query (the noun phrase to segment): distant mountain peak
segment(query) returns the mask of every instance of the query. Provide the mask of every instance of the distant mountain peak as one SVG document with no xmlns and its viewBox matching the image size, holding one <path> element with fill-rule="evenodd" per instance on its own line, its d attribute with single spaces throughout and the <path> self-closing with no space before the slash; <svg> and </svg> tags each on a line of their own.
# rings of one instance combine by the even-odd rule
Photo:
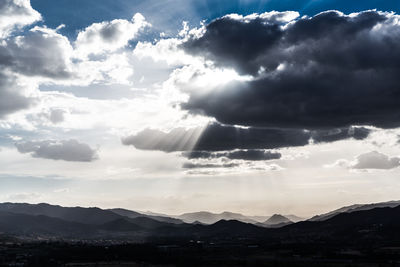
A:
<svg viewBox="0 0 400 267">
<path fill-rule="evenodd" d="M 214 213 L 206 211 L 198 211 L 200 212 L 185 213 L 181 215 L 180 215 L 176 217 L 188 223 L 192 223 L 196 221 L 205 224 L 213 224 L 221 220 L 235 220 L 246 223 L 250 223 L 254 224 L 258 222 L 257 221 L 239 213 L 235 213 L 226 211 L 219 213 Z"/>
<path fill-rule="evenodd" d="M 264 222 L 264 224 L 269 225 L 273 225 L 285 223 L 291 223 L 292 221 L 286 217 L 280 214 L 274 214 L 274 215 L 269 218 L 269 219 Z"/>
</svg>

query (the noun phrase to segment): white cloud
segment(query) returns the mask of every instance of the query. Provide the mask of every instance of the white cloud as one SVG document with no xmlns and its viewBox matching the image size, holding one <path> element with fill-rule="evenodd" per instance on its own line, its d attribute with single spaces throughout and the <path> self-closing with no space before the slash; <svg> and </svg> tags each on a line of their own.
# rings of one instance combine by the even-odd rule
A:
<svg viewBox="0 0 400 267">
<path fill-rule="evenodd" d="M 271 22 L 276 22 L 284 24 L 292 21 L 299 17 L 300 15 L 298 12 L 294 11 L 287 11 L 283 12 L 273 11 L 269 11 L 271 12 L 267 12 L 260 14 L 252 14 L 245 16 L 237 14 L 230 14 L 223 17 L 241 21 L 248 23 L 252 20 L 259 18 L 267 20 Z"/>
<path fill-rule="evenodd" d="M 0 0 L 0 38 L 5 38 L 14 30 L 33 23 L 41 19 L 41 15 L 35 10 L 31 7 L 30 0 Z"/>
<path fill-rule="evenodd" d="M 156 61 L 165 61 L 168 65 L 173 66 L 177 66 L 185 64 L 189 64 L 194 61 L 194 57 L 187 54 L 181 49 L 179 47 L 182 43 L 184 39 L 172 38 L 162 39 L 153 44 L 149 42 L 139 42 L 133 52 L 133 54 L 139 58 L 149 57 Z"/>
<path fill-rule="evenodd" d="M 99 23 L 95 23 L 89 26 L 84 30 L 79 33 L 75 44 L 77 56 L 81 58 L 85 58 L 90 55 L 94 55 L 101 54 L 105 52 L 112 52 L 117 50 L 126 46 L 130 40 L 135 39 L 141 30 L 150 25 L 140 13 L 136 13 L 133 17 L 131 21 L 119 19 Z"/>
<path fill-rule="evenodd" d="M 72 84 L 80 85 L 85 84 L 97 83 L 110 84 L 114 83 L 121 84 L 130 84 L 130 78 L 134 72 L 134 67 L 130 64 L 127 54 L 123 52 L 120 53 L 110 54 L 105 58 L 100 60 L 87 60 L 80 62 L 75 65 L 75 74 L 80 77 L 73 81 L 74 80 L 68 81 Z"/>
<path fill-rule="evenodd" d="M 129 40 L 135 37 L 141 29 L 148 25 L 140 14 L 136 14 L 133 21 L 117 20 L 110 22 L 105 22 L 94 24 L 79 34 L 74 49 L 71 44 L 68 38 L 58 33 L 57 30 L 37 26 L 28 31 L 27 33 L 10 38 L 0 43 L 0 66 L 16 74 L 31 78 L 33 83 L 44 83 L 70 85 L 89 85 L 93 83 L 101 83 L 110 84 L 114 83 L 123 84 L 130 84 L 130 77 L 132 76 L 134 67 L 130 61 L 131 54 L 126 51 L 114 51 L 126 46 Z M 106 38 L 103 35 L 101 24 L 106 28 L 111 25 L 116 33 Z M 115 53 L 108 53 L 95 58 L 85 58 L 89 53 L 95 54 L 103 52 L 117 52 Z M 84 56 L 79 60 L 75 59 L 76 56 Z M 94 33 L 95 28 L 100 32 Z"/>
</svg>

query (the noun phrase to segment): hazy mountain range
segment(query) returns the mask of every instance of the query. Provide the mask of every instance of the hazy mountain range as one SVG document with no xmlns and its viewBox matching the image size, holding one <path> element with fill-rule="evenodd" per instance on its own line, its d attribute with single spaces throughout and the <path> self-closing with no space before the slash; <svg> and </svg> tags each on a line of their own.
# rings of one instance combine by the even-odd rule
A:
<svg viewBox="0 0 400 267">
<path fill-rule="evenodd" d="M 188 223 L 198 222 L 206 224 L 212 224 L 217 222 L 221 220 L 235 220 L 243 222 L 248 223 L 256 224 L 258 221 L 251 218 L 238 213 L 224 212 L 219 214 L 203 211 L 199 212 L 189 213 L 185 213 L 176 217 Z"/>
<path fill-rule="evenodd" d="M 215 223 L 221 220 L 235 220 L 247 223 L 255 224 L 264 223 L 273 217 L 278 215 L 281 216 L 282 221 L 270 222 L 265 224 L 271 224 L 271 225 L 289 221 L 293 222 L 297 222 L 302 221 L 306 219 L 295 215 L 282 215 L 276 214 L 272 216 L 256 216 L 244 215 L 239 213 L 235 213 L 226 211 L 221 213 L 214 213 L 206 211 L 201 211 L 199 212 L 186 213 L 179 215 L 169 215 L 150 212 L 142 212 L 142 214 L 164 217 L 169 218 L 174 218 L 182 221 L 188 223 L 192 223 L 211 224 Z"/>
<path fill-rule="evenodd" d="M 400 216 L 400 201 L 392 201 L 382 203 L 348 206 L 312 218 L 306 221 L 295 222 L 288 218 L 298 219 L 298 217 L 275 214 L 262 222 L 237 213 L 224 212 L 219 214 L 207 212 L 185 213 L 176 218 L 158 215 L 150 215 L 124 209 L 109 209 L 73 207 L 65 207 L 47 204 L 5 203 L 0 204 L 0 232 L 7 235 L 30 238 L 99 239 L 107 238 L 112 239 L 120 239 L 143 242 L 153 238 L 183 238 L 196 236 L 215 237 L 223 238 L 244 236 L 248 237 L 265 236 L 277 238 L 288 233 L 303 235 L 304 231 L 310 234 L 320 235 L 326 232 L 350 228 L 364 229 L 365 225 L 373 227 L 377 225 L 392 225 L 399 222 L 396 218 Z M 382 213 L 384 218 L 376 217 Z"/>
<path fill-rule="evenodd" d="M 273 225 L 283 223 L 300 221 L 305 219 L 292 215 L 286 215 L 284 216 L 276 214 L 272 216 L 246 216 L 238 213 L 224 212 L 218 214 L 204 211 L 199 212 L 187 213 L 180 215 L 170 215 L 147 212 L 143 213 L 125 209 L 118 208 L 105 210 L 98 208 L 64 207 L 42 203 L 38 204 L 16 203 L 0 203 L 0 211 L 31 215 L 42 215 L 80 223 L 93 224 L 102 224 L 124 217 L 131 219 L 143 217 L 155 220 L 161 222 L 176 224 L 190 223 L 213 224 L 221 220 L 236 220 L 241 222 L 254 224 L 261 223 L 268 225 Z"/>
</svg>

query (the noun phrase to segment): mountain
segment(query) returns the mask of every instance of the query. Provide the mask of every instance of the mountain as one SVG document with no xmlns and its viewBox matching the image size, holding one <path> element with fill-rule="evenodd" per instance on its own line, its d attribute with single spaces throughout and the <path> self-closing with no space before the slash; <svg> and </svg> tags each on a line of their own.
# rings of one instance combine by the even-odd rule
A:
<svg viewBox="0 0 400 267">
<path fill-rule="evenodd" d="M 107 209 L 110 211 L 119 215 L 131 218 L 135 218 L 144 216 L 144 215 L 138 212 L 133 211 L 125 209 L 119 208 L 116 208 L 112 209 Z"/>
<path fill-rule="evenodd" d="M 100 227 L 102 229 L 113 232 L 113 231 L 124 232 L 140 231 L 144 229 L 142 227 L 131 222 L 125 219 L 121 218 L 104 224 Z"/>
<path fill-rule="evenodd" d="M 257 221 L 256 225 L 260 223 L 264 223 L 266 221 L 273 216 L 245 216 L 248 218 L 252 220 Z M 296 222 L 298 222 L 306 220 L 306 218 L 301 217 L 291 214 L 287 214 L 289 215 L 283 215 L 281 216 L 285 217 L 291 221 L 295 223 Z"/>
<path fill-rule="evenodd" d="M 305 221 L 294 223 L 284 216 L 276 214 L 267 220 L 262 227 L 236 220 L 220 220 L 212 224 L 177 224 L 158 221 L 147 217 L 138 217 L 132 218 L 115 214 L 113 221 L 108 211 L 95 208 L 66 208 L 64 213 L 59 212 L 62 207 L 41 204 L 35 205 L 5 203 L 0 205 L 0 234 L 9 236 L 34 238 L 39 237 L 53 239 L 61 238 L 66 239 L 126 240 L 132 242 L 159 242 L 170 241 L 187 242 L 191 240 L 209 240 L 213 242 L 238 242 L 260 242 L 266 244 L 311 244 L 315 245 L 321 243 L 357 245 L 372 244 L 396 246 L 400 237 L 400 206 L 395 207 L 375 208 L 356 211 L 339 213 L 328 219 L 319 221 Z M 76 214 L 94 214 L 98 220 L 88 219 L 84 220 Z M 53 209 L 57 211 L 52 217 L 36 213 L 50 213 Z M 81 221 L 86 221 L 87 223 L 71 221 L 77 217 Z M 233 216 L 230 214 L 223 213 L 218 216 Z M 209 219 L 210 213 L 201 213 Z M 378 204 L 372 204 L 367 207 L 373 207 Z M 54 217 L 56 215 L 65 219 Z M 102 214 L 106 218 L 100 218 Z M 270 228 L 265 228 L 266 224 Z"/>
<path fill-rule="evenodd" d="M 19 214 L 34 215 L 43 215 L 49 217 L 61 219 L 67 221 L 76 222 L 86 224 L 93 224 L 100 225 L 120 219 L 124 217 L 135 219 L 133 218 L 145 217 L 160 222 L 180 224 L 184 222 L 178 219 L 158 216 L 151 216 L 128 210 L 122 209 L 117 209 L 105 210 L 98 208 L 67 207 L 65 207 L 43 203 L 38 204 L 16 203 L 0 203 L 0 211 L 10 212 Z"/>
<path fill-rule="evenodd" d="M 269 218 L 271 217 L 269 216 L 259 216 L 253 215 L 255 216 L 245 216 L 248 218 L 255 221 L 260 223 L 265 221 Z"/>
<path fill-rule="evenodd" d="M 306 220 L 306 218 L 301 217 L 291 214 L 287 215 L 282 215 L 287 218 L 291 221 L 295 223 L 298 222 Z"/>
<path fill-rule="evenodd" d="M 178 224 L 180 224 L 184 223 L 182 220 L 165 216 L 153 215 L 151 215 L 140 213 L 133 211 L 125 209 L 117 208 L 113 209 L 109 209 L 109 211 L 111 211 L 119 215 L 124 216 L 130 218 L 146 217 L 148 218 L 162 222 Z"/>
<path fill-rule="evenodd" d="M 76 222 L 86 224 L 103 224 L 121 218 L 121 216 L 117 214 L 110 211 L 99 209 L 101 208 L 93 208 L 71 207 L 63 207 L 56 205 L 51 205 L 44 203 L 37 204 L 17 203 L 0 203 L 0 211 L 10 212 L 19 214 L 34 215 L 42 215 L 55 218 L 61 219 L 67 221 Z"/>
<path fill-rule="evenodd" d="M 291 223 L 292 223 L 292 221 L 284 216 L 279 214 L 275 214 L 272 216 L 262 224 L 269 226 L 278 225 L 285 225 Z"/>
<path fill-rule="evenodd" d="M 256 225 L 265 224 L 265 222 L 271 218 L 274 220 L 278 219 L 278 223 L 272 222 L 267 224 L 272 225 L 283 223 L 287 224 L 288 223 L 302 221 L 306 219 L 293 215 L 278 215 L 286 218 L 280 218 L 281 221 L 277 218 L 273 216 L 248 216 L 237 213 L 227 212 L 220 213 L 218 214 L 204 211 L 200 212 L 186 213 L 175 217 L 180 219 L 185 222 L 189 223 L 193 223 L 197 221 L 199 223 L 208 224 L 212 224 L 217 222 L 221 220 L 235 220 L 247 223 L 255 224 Z"/>
<path fill-rule="evenodd" d="M 98 208 L 66 207 L 51 205 L 44 203 L 37 204 L 15 203 L 0 203 L 0 212 L 2 212 L 3 223 L 0 227 L 0 232 L 9 232 L 15 233 L 46 234 L 58 236 L 81 237 L 111 236 L 117 232 L 151 231 L 157 228 L 172 226 L 175 222 L 183 223 L 184 222 L 171 218 L 162 218 L 166 221 L 157 220 L 133 211 L 118 209 L 111 211 Z M 13 231 L 13 226 L 12 221 L 18 222 L 14 232 Z M 49 230 L 47 233 L 45 225 L 49 225 Z M 8 222 L 6 218 L 11 218 Z M 43 220 L 43 225 L 39 222 Z M 167 222 L 172 220 L 174 223 Z M 28 224 L 26 222 L 33 222 Z"/>
<path fill-rule="evenodd" d="M 67 240 L 92 239 L 98 240 L 111 239 L 125 240 L 141 242 L 145 240 L 155 240 L 159 238 L 169 238 L 214 237 L 225 238 L 253 236 L 257 234 L 261 228 L 253 225 L 231 220 L 227 221 L 222 220 L 211 225 L 172 224 L 158 221 L 145 217 L 129 218 L 123 217 L 101 224 L 84 224 L 47 216 L 43 215 L 33 215 L 0 211 L 0 234 L 26 238 L 32 238 L 63 239 Z"/>
<path fill-rule="evenodd" d="M 177 216 L 173 216 L 162 213 L 155 212 L 149 211 L 137 211 L 141 214 L 153 216 L 154 216 L 166 217 L 173 218 Z"/>
<path fill-rule="evenodd" d="M 169 266 L 257 266 L 262 265 L 271 266 L 397 266 L 400 260 L 400 206 L 393 208 L 377 208 L 347 213 L 343 212 L 323 221 L 304 221 L 277 228 L 265 228 L 234 220 L 221 220 L 211 225 L 191 224 L 174 224 L 161 222 L 145 217 L 130 218 L 122 216 L 118 219 L 102 224 L 83 224 L 40 215 L 31 215 L 0 211 L 0 266 L 17 266 L 15 259 L 21 259 L 19 266 L 86 266 L 89 262 L 95 264 L 100 262 L 105 266 L 135 265 L 158 266 L 164 263 Z M 276 215 L 271 218 L 286 217 Z"/>
<path fill-rule="evenodd" d="M 130 222 L 136 225 L 140 226 L 145 229 L 154 229 L 162 227 L 172 226 L 179 225 L 181 224 L 178 224 L 163 222 L 146 217 L 138 217 L 136 218 L 130 218 L 129 221 Z"/>
<path fill-rule="evenodd" d="M 86 224 L 94 224 L 101 225 L 123 218 L 136 219 L 134 218 L 145 217 L 160 222 L 176 224 L 190 223 L 213 224 L 221 220 L 235 220 L 247 223 L 256 224 L 261 222 L 259 220 L 269 218 L 265 216 L 246 216 L 238 213 L 224 212 L 218 214 L 204 211 L 202 212 L 187 213 L 177 216 L 147 215 L 151 213 L 145 214 L 130 210 L 118 208 L 105 210 L 99 208 L 65 207 L 43 203 L 38 204 L 16 203 L 0 203 L 0 211 L 4 211 L 21 214 L 32 215 L 41 215 L 73 222 L 76 222 Z M 269 225 L 277 224 L 275 223 L 270 223 Z"/>
<path fill-rule="evenodd" d="M 367 244 L 371 245 L 373 244 L 380 245 L 384 244 L 389 245 L 397 245 L 400 238 L 400 206 L 392 208 L 388 207 L 382 208 L 376 208 L 351 212 L 349 213 L 345 212 L 323 221 L 305 221 L 293 224 L 277 229 L 271 233 L 270 238 L 277 240 L 285 240 L 285 242 L 306 242 L 311 244 L 315 242 L 332 242 L 332 244 L 351 244 L 359 246 Z"/>
<path fill-rule="evenodd" d="M 203 238 L 207 237 L 211 237 L 216 238 L 216 237 L 223 238 L 234 238 L 232 237 L 246 238 L 258 236 L 264 232 L 264 229 L 253 224 L 249 223 L 244 223 L 240 221 L 234 220 L 222 220 L 210 225 L 199 225 L 186 229 L 186 232 L 190 231 L 195 234 L 195 236 Z"/>
<path fill-rule="evenodd" d="M 357 211 L 368 210 L 370 210 L 376 208 L 392 207 L 396 207 L 400 205 L 400 201 L 390 201 L 388 202 L 384 202 L 368 204 L 356 204 L 348 206 L 343 207 L 333 211 L 323 214 L 312 217 L 309 221 L 323 221 L 333 217 L 341 213 L 349 213 Z"/>
<path fill-rule="evenodd" d="M 192 224 L 197 225 L 208 225 L 203 223 L 202 222 L 196 221 L 195 221 L 193 222 L 192 223 Z"/>
<path fill-rule="evenodd" d="M 139 217 L 131 218 L 119 215 L 109 211 L 96 208 L 67 208 L 59 206 L 54 206 L 46 204 L 21 204 L 5 203 L 0 205 L 0 233 L 17 236 L 30 237 L 86 239 L 94 239 L 113 238 L 140 241 L 137 237 L 151 236 L 156 229 L 167 228 L 173 228 L 176 224 L 163 222 L 146 217 Z M 85 218 L 85 216 L 93 216 L 90 218 Z M 183 228 L 185 224 L 180 224 Z"/>
<path fill-rule="evenodd" d="M 142 242 L 145 237 L 154 235 L 152 232 L 159 228 L 166 227 L 170 227 L 175 224 L 169 224 L 153 220 L 149 218 L 141 217 L 132 219 L 126 218 L 121 218 L 102 224 L 84 224 L 41 215 L 36 215 L 20 214 L 0 211 L 0 233 L 26 238 L 36 238 L 61 239 L 93 239 L 97 240 L 108 239 L 119 239 Z"/>
<path fill-rule="evenodd" d="M 95 230 L 91 226 L 79 223 L 62 220 L 41 215 L 33 215 L 19 214 L 8 212 L 0 211 L 0 232 L 18 236 L 32 236 L 30 235 L 49 237 L 78 237 L 85 238 L 90 235 L 94 234 Z"/>
<path fill-rule="evenodd" d="M 220 213 L 218 214 L 204 211 L 200 211 L 202 212 L 187 213 L 177 216 L 177 217 L 185 222 L 190 223 L 192 223 L 196 221 L 201 223 L 208 224 L 213 224 L 221 220 L 235 220 L 243 222 L 248 223 L 256 224 L 258 222 L 255 220 L 251 219 L 244 215 L 238 213 L 226 212 Z"/>
</svg>

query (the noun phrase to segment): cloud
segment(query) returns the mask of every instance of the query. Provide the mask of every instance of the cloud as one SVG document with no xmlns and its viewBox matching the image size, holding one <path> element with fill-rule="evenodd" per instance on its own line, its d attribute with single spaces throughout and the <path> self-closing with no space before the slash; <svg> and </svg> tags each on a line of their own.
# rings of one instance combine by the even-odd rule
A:
<svg viewBox="0 0 400 267">
<path fill-rule="evenodd" d="M 374 151 L 367 153 L 358 156 L 355 164 L 351 166 L 354 169 L 391 169 L 396 168 L 400 166 L 400 158 L 396 157 L 394 157 L 390 158 L 390 157 L 384 154 Z"/>
<path fill-rule="evenodd" d="M 400 96 L 400 74 L 400 33 L 399 16 L 392 13 L 369 11 L 346 15 L 336 11 L 327 11 L 314 16 L 295 19 L 289 15 L 287 20 L 277 20 L 266 14 L 246 16 L 226 16 L 215 20 L 206 26 L 202 36 L 189 38 L 182 46 L 187 53 L 213 61 L 216 67 L 235 69 L 240 75 L 252 75 L 252 80 L 236 81 L 203 90 L 193 90 L 189 92 L 189 99 L 182 104 L 183 108 L 193 113 L 198 113 L 213 117 L 223 124 L 234 125 L 298 129 L 325 129 L 344 128 L 354 125 L 366 125 L 387 128 L 400 126 L 400 109 L 398 103 Z"/>
<path fill-rule="evenodd" d="M 222 157 L 233 160 L 249 160 L 254 161 L 267 160 L 280 159 L 282 155 L 280 153 L 267 151 L 258 149 L 254 149 L 250 150 L 240 150 L 220 152 L 198 151 L 184 152 L 182 155 L 190 159 L 194 159 L 199 158 L 205 159 L 222 158 Z"/>
<path fill-rule="evenodd" d="M 8 39 L 0 45 L 0 66 L 8 69 L 13 72 L 27 76 L 36 76 L 53 79 L 67 79 L 72 78 L 71 63 L 72 48 L 67 38 L 54 30 L 42 27 L 35 27 L 24 35 L 18 36 Z"/>
<path fill-rule="evenodd" d="M 93 83 L 126 83 L 134 71 L 126 53 L 109 54 L 100 59 L 90 60 L 79 60 L 75 59 L 76 52 L 67 37 L 59 33 L 57 29 L 36 26 L 28 30 L 16 32 L 0 42 L 0 119 L 4 119 L 8 115 L 35 106 L 42 106 L 44 110 L 49 110 L 46 101 L 45 92 L 37 90 L 44 84 L 57 91 L 56 85 L 70 86 L 76 84 L 83 86 Z M 134 34 L 130 30 L 138 29 L 147 25 L 142 16 L 137 14 L 132 22 L 126 22 L 134 28 L 121 28 L 124 34 Z M 64 114 L 62 110 L 52 108 L 46 116 L 54 125 L 64 121 Z M 0 7 L 4 7 L 12 2 L 4 2 L 0 2 Z M 14 1 L 23 5 L 27 1 Z M 21 116 L 17 119 L 22 123 L 23 119 Z M 27 126 L 31 121 L 23 123 Z M 106 45 L 102 45 L 103 48 L 108 49 Z M 100 24 L 107 25 L 108 21 Z M 114 40 L 109 40 L 112 44 Z"/>
<path fill-rule="evenodd" d="M 75 45 L 77 53 L 80 57 L 85 57 L 91 55 L 101 54 L 105 52 L 112 52 L 126 46 L 130 40 L 134 39 L 138 34 L 142 30 L 150 25 L 140 13 L 138 13 L 133 16 L 131 21 L 120 19 L 110 21 L 106 21 L 99 23 L 95 23 L 89 26 L 78 34 Z"/>
<path fill-rule="evenodd" d="M 53 125 L 61 123 L 65 121 L 65 115 L 67 112 L 66 110 L 59 108 L 50 108 L 49 110 L 45 110 L 37 115 L 37 119 L 35 118 L 38 121 L 42 121 L 41 118 L 45 119 L 47 121 L 51 122 Z M 34 120 L 33 118 L 30 120 Z"/>
<path fill-rule="evenodd" d="M 56 141 L 52 140 L 36 141 L 32 141 L 16 143 L 15 145 L 20 153 L 30 153 L 32 157 L 38 158 L 42 158 L 55 160 L 59 160 L 79 162 L 90 162 L 98 159 L 97 151 L 86 144 L 80 143 L 76 140 L 71 139 L 69 140 Z"/>
<path fill-rule="evenodd" d="M 18 29 L 31 24 L 41 19 L 41 15 L 35 10 L 31 7 L 30 0 L 0 0 L 0 38 L 4 38 L 8 36 L 14 29 Z"/>
<path fill-rule="evenodd" d="M 65 120 L 64 115 L 66 112 L 64 110 L 60 109 L 52 109 L 50 112 L 48 119 L 54 124 L 60 123 L 64 121 Z"/>
<path fill-rule="evenodd" d="M 173 38 L 166 39 L 162 39 L 155 43 L 149 42 L 145 42 L 139 41 L 135 48 L 133 52 L 135 56 L 141 59 L 146 57 L 150 58 L 159 63 L 163 61 L 171 66 L 178 66 L 184 64 L 189 64 L 193 62 L 194 58 L 183 51 L 180 47 L 183 39 Z"/>
<path fill-rule="evenodd" d="M 217 174 L 223 172 L 243 172 L 266 171 L 270 171 L 283 170 L 278 164 L 266 164 L 266 162 L 264 161 L 280 159 L 282 155 L 280 153 L 262 150 L 235 150 L 231 151 L 216 152 L 204 151 L 195 151 L 183 152 L 182 156 L 186 157 L 189 161 L 183 164 L 182 168 L 191 170 L 186 172 L 189 174 L 198 174 L 202 173 L 205 174 L 204 170 L 199 171 L 199 169 L 207 169 L 209 173 Z"/>
<path fill-rule="evenodd" d="M 278 129 L 257 129 L 251 128 L 249 129 L 239 128 L 232 126 L 224 126 L 216 123 L 212 123 L 204 128 L 195 128 L 191 129 L 177 128 L 168 133 L 157 130 L 150 129 L 146 129 L 134 135 L 123 138 L 121 142 L 125 145 L 132 145 L 139 149 L 148 150 L 158 150 L 167 152 L 182 151 L 222 151 L 236 149 L 266 149 L 290 146 L 302 146 L 308 144 L 309 134 L 304 131 L 282 131 Z"/>
<path fill-rule="evenodd" d="M 0 119 L 3 119 L 5 116 L 20 110 L 25 109 L 31 106 L 35 101 L 34 97 L 29 96 L 30 87 L 25 85 L 14 75 L 10 73 L 2 73 L 0 70 Z"/>
<path fill-rule="evenodd" d="M 40 102 L 40 93 L 38 88 L 41 81 L 56 82 L 70 79 L 74 76 L 71 63 L 72 48 L 67 38 L 54 30 L 43 27 L 35 27 L 21 35 L 13 35 L 1 42 L 0 43 L 0 120 L 10 114 L 20 110 L 29 108 Z M 22 3 L 26 1 L 18 1 Z"/>
<path fill-rule="evenodd" d="M 183 164 L 182 168 L 187 170 L 184 172 L 189 175 L 211 175 L 232 174 L 240 172 L 241 173 L 267 172 L 276 171 L 281 171 L 285 169 L 275 163 L 271 164 L 267 164 L 258 162 L 248 161 L 244 162 L 230 161 L 198 161 L 194 160 Z"/>
<path fill-rule="evenodd" d="M 363 170 L 374 169 L 387 170 L 396 168 L 400 166 L 400 157 L 390 157 L 384 154 L 380 153 L 376 151 L 372 151 L 358 156 L 353 161 L 349 161 L 344 159 L 337 160 L 334 164 L 325 166 L 328 167 L 333 167 L 337 166 L 344 167 L 357 170 Z"/>
<path fill-rule="evenodd" d="M 222 168 L 231 168 L 240 166 L 239 164 L 235 163 L 226 163 L 222 164 L 210 163 L 198 163 L 188 162 L 183 164 L 182 168 L 187 169 L 198 169 L 205 168 L 209 169 Z"/>
<path fill-rule="evenodd" d="M 14 35 L 0 43 L 0 66 L 11 72 L 31 78 L 38 83 L 86 86 L 95 83 L 107 84 L 112 83 L 129 84 L 129 78 L 133 75 L 132 57 L 128 50 L 120 51 L 118 49 L 125 47 L 131 39 L 136 37 L 143 28 L 149 25 L 140 14 L 136 14 L 131 21 L 119 20 L 107 21 L 93 24 L 78 34 L 77 39 L 73 47 L 67 37 L 57 32 L 60 28 L 54 29 L 36 26 L 26 32 L 19 32 L 20 35 Z"/>
<path fill-rule="evenodd" d="M 336 141 L 342 139 L 353 138 L 362 139 L 369 135 L 369 130 L 364 128 L 360 128 L 336 129 L 336 131 L 311 131 L 291 129 L 252 128 L 243 128 L 212 123 L 203 128 L 186 129 L 182 128 L 174 129 L 168 133 L 152 129 L 146 129 L 136 134 L 122 138 L 123 145 L 134 145 L 137 149 L 148 150 L 158 150 L 166 152 L 183 151 L 222 151 L 238 149 L 254 150 L 255 149 L 269 149 L 307 145 L 313 137 L 316 143 Z M 256 157 L 257 152 L 234 152 L 225 156 L 236 157 Z"/>
<path fill-rule="evenodd" d="M 326 142 L 331 142 L 352 138 L 356 140 L 362 140 L 368 137 L 371 132 L 371 130 L 367 128 L 363 127 L 351 127 L 347 128 L 339 128 L 327 130 L 317 130 L 311 131 L 311 135 L 312 141 L 317 143 Z"/>
<path fill-rule="evenodd" d="M 234 67 L 236 69 L 245 74 L 256 74 L 259 70 L 260 66 L 255 62 L 259 56 L 279 42 L 284 33 L 281 28 L 282 21 L 275 18 L 280 14 L 284 17 L 286 13 L 273 12 L 275 16 L 271 16 L 267 13 L 260 15 L 252 15 L 245 17 L 238 15 L 228 15 L 214 21 L 207 26 L 204 34 L 199 38 L 193 38 L 188 40 L 183 46 L 187 52 L 203 56 L 214 61 L 217 65 L 222 66 Z"/>
</svg>

